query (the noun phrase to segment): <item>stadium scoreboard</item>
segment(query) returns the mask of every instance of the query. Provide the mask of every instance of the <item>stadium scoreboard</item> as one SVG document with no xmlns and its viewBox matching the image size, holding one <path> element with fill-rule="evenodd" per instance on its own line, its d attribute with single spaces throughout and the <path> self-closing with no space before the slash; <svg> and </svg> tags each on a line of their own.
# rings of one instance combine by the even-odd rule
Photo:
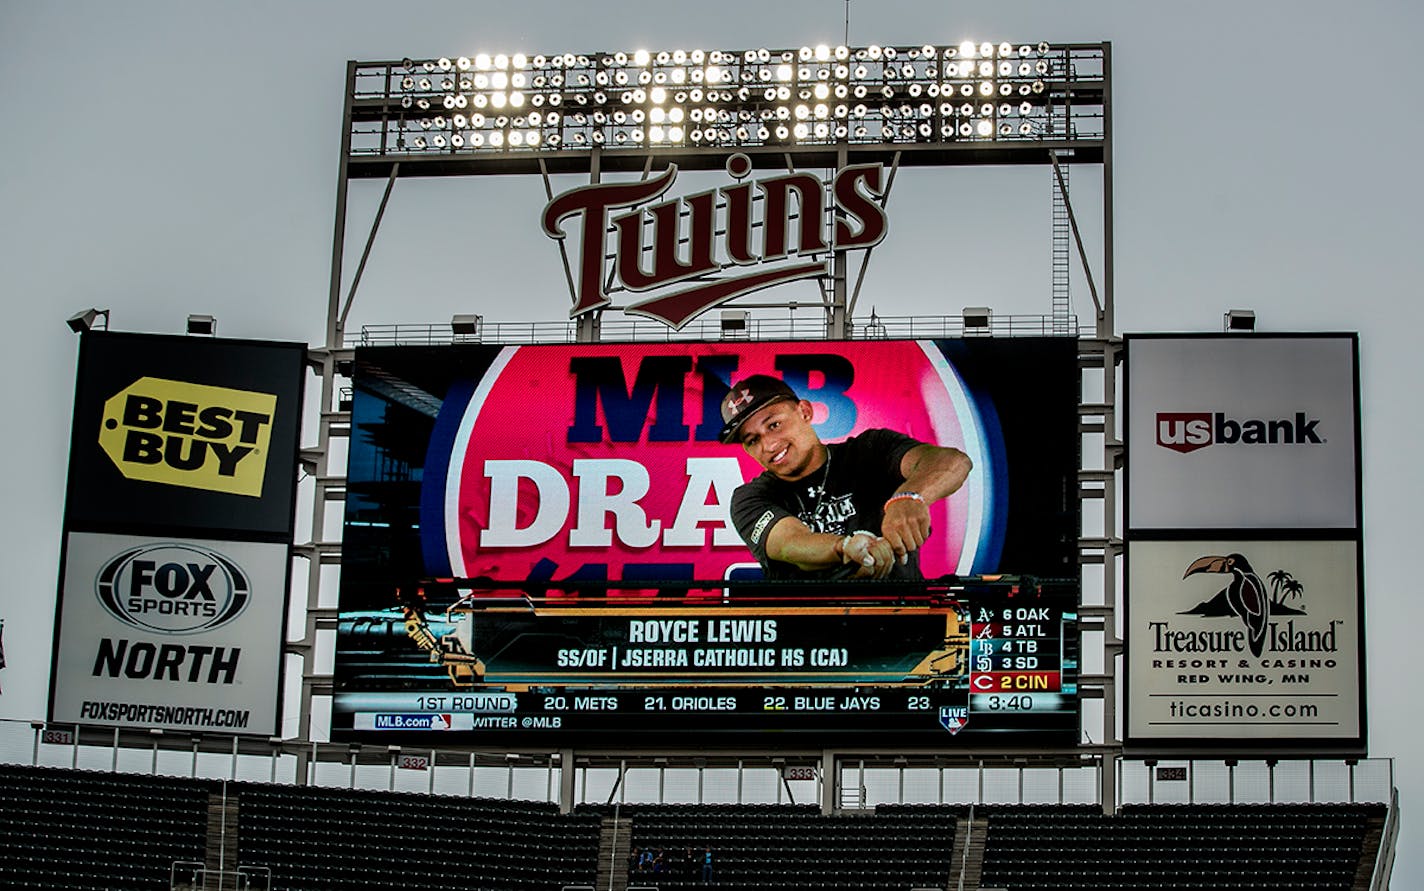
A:
<svg viewBox="0 0 1424 891">
<path fill-rule="evenodd" d="M 811 745 L 1070 745 L 1078 743 L 1079 458 L 1077 342 L 1067 338 L 905 341 L 655 343 L 363 348 L 356 353 L 334 684 L 333 736 L 386 742 L 445 732 L 477 745 L 672 744 L 695 733 L 698 744 L 755 745 L 773 738 L 815 740 Z M 720 406 L 734 382 L 753 374 L 775 374 L 811 405 L 815 435 L 828 444 L 884 430 L 964 452 L 974 467 L 958 492 L 927 505 L 932 532 L 917 553 L 921 580 L 768 579 L 731 519 L 732 493 L 764 470 L 742 447 L 720 441 Z"/>
</svg>

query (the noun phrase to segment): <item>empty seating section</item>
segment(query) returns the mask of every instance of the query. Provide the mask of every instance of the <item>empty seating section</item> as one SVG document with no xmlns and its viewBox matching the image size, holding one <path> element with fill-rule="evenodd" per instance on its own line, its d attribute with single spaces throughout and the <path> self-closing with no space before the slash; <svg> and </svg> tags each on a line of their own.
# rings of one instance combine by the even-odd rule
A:
<svg viewBox="0 0 1424 891">
<path fill-rule="evenodd" d="M 1125 889 L 1179 889 L 1183 891 L 1227 891 L 1253 889 L 1301 889 L 1305 891 L 1347 891 L 1353 885 L 1369 816 L 1383 816 L 1383 805 L 1142 805 L 1125 807 L 1111 817 L 1093 809 L 1035 808 L 1000 808 L 989 813 L 981 884 L 985 887 L 1097 891 Z"/>
<path fill-rule="evenodd" d="M 0 887 L 84 891 L 164 891 L 170 887 L 171 864 L 177 860 L 201 861 L 204 855 L 210 782 L 86 771 L 0 765 Z"/>
<path fill-rule="evenodd" d="M 640 806 L 623 809 L 622 815 L 632 817 L 632 848 L 662 852 L 668 865 L 662 873 L 630 868 L 630 885 L 655 885 L 662 891 L 702 887 L 701 852 L 711 850 L 713 857 L 713 884 L 748 891 L 780 891 L 786 889 L 905 890 L 913 886 L 945 886 L 949 879 L 957 812 L 953 807 L 880 808 L 874 815 L 823 815 L 813 806 Z M 684 872 L 676 867 L 691 849 L 697 868 Z"/>
<path fill-rule="evenodd" d="M 567 884 L 592 884 L 595 877 L 600 827 L 597 814 L 561 816 L 555 805 L 431 795 L 252 784 L 239 785 L 239 858 L 245 866 L 270 866 L 274 888 L 283 891 L 320 891 L 418 888 L 422 891 L 544 891 Z"/>
<path fill-rule="evenodd" d="M 552 804 L 385 792 L 229 782 L 225 792 L 237 800 L 237 861 L 242 867 L 270 867 L 273 891 L 538 891 L 596 883 L 600 845 L 623 841 L 601 837 L 609 807 L 584 806 L 565 816 Z M 1379 833 L 1385 805 L 1135 805 L 1107 817 L 1095 806 L 990 806 L 975 809 L 975 825 L 985 825 L 981 886 L 1024 891 L 1348 891 L 1353 886 L 1367 833 Z M 905 891 L 912 887 L 954 887 L 961 865 L 954 861 L 956 822 L 969 812 L 962 806 L 879 806 L 874 813 L 824 816 L 812 805 L 632 805 L 618 809 L 631 827 L 630 847 L 664 854 L 658 872 L 619 863 L 632 885 L 655 885 L 662 891 L 702 889 L 702 851 L 713 852 L 712 885 L 742 891 Z M 224 787 L 215 781 L 0 765 L 0 887 L 59 891 L 167 891 L 174 861 L 205 861 L 210 796 Z"/>
</svg>

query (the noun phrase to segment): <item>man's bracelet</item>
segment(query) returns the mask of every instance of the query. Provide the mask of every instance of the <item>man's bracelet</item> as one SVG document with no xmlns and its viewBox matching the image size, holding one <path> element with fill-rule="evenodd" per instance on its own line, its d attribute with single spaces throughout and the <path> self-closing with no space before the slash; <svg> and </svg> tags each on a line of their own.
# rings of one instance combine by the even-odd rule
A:
<svg viewBox="0 0 1424 891">
<path fill-rule="evenodd" d="M 886 509 L 893 503 L 899 500 L 913 500 L 922 504 L 925 503 L 923 496 L 916 492 L 910 491 L 894 493 L 883 505 L 882 512 Z"/>
</svg>

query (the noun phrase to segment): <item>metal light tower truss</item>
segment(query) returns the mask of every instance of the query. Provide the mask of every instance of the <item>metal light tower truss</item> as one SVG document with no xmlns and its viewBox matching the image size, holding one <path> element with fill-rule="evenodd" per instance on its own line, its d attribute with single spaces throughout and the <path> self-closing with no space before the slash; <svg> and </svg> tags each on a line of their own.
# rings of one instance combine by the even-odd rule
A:
<svg viewBox="0 0 1424 891">
<path fill-rule="evenodd" d="M 305 636 L 288 649 L 304 658 L 300 737 L 309 740 L 312 697 L 331 693 L 331 676 L 314 669 L 317 631 L 335 631 L 336 609 L 320 607 L 321 566 L 340 561 L 340 543 L 326 533 L 326 506 L 345 497 L 344 478 L 329 463 L 331 440 L 351 435 L 349 405 L 342 400 L 339 379 L 350 371 L 346 321 L 391 191 L 399 178 L 531 174 L 583 174 L 596 184 L 604 172 L 642 173 L 671 164 L 690 170 L 721 169 L 733 153 L 742 153 L 759 169 L 841 168 L 853 163 L 888 166 L 891 182 L 901 167 L 1005 165 L 1042 165 L 1054 179 L 1057 241 L 1068 226 L 1094 303 L 1094 334 L 1080 341 L 1080 365 L 1101 371 L 1102 394 L 1079 405 L 1083 435 L 1102 438 L 1103 466 L 1081 471 L 1080 495 L 1103 503 L 1103 535 L 1080 539 L 1081 562 L 1104 564 L 1104 606 L 1083 609 L 1084 630 L 1104 633 L 1104 673 L 1082 677 L 1082 686 L 1105 701 L 1104 728 L 1088 751 L 1103 759 L 1104 803 L 1114 801 L 1114 682 L 1116 573 L 1122 543 L 1117 533 L 1114 471 L 1122 464 L 1114 404 L 1120 343 L 1114 335 L 1110 44 L 964 43 L 948 45 L 835 47 L 485 55 L 348 63 L 325 345 L 310 356 L 322 380 L 317 444 L 302 453 L 307 470 L 317 481 L 311 541 L 297 549 L 310 562 Z M 1102 256 L 1090 264 L 1067 191 L 1066 165 L 1095 165 L 1102 169 Z M 348 194 L 352 180 L 386 179 L 385 192 L 347 290 L 342 294 Z M 828 338 L 855 336 L 846 255 L 840 252 L 823 287 Z M 578 340 L 598 340 L 600 310 L 579 316 Z M 1068 309 L 1054 302 L 1055 325 Z"/>
<path fill-rule="evenodd" d="M 822 46 L 795 49 L 635 51 L 544 55 L 506 54 L 348 63 L 327 343 L 339 344 L 365 259 L 364 255 L 343 304 L 340 289 L 347 192 L 351 179 L 388 179 L 386 197 L 399 177 L 581 173 L 597 183 L 604 172 L 648 172 L 655 163 L 693 170 L 721 168 L 731 153 L 741 152 L 759 169 L 823 168 L 868 163 L 899 167 L 989 165 L 1050 165 L 1056 157 L 1066 163 L 1100 165 L 1110 180 L 1109 44 L 965 43 L 950 45 L 838 47 Z M 827 292 L 830 336 L 846 337 L 847 280 L 843 254 Z M 596 314 L 582 320 L 581 339 L 597 340 Z M 381 219 L 378 211 L 367 244 L 368 253 Z"/>
</svg>

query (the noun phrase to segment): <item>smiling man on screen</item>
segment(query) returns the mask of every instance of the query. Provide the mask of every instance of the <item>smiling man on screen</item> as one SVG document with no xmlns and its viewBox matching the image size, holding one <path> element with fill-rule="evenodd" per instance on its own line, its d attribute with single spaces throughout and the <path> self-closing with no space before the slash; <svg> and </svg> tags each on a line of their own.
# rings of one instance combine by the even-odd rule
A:
<svg viewBox="0 0 1424 891">
<path fill-rule="evenodd" d="M 839 443 L 822 444 L 811 423 L 814 408 L 777 377 L 754 374 L 735 384 L 721 404 L 723 443 L 739 443 L 765 470 L 735 491 L 731 504 L 732 521 L 769 578 L 826 578 L 841 577 L 921 579 L 917 553 L 930 534 L 929 505 L 958 491 L 973 466 L 962 450 L 923 443 L 895 431 L 870 429 Z"/>
</svg>

